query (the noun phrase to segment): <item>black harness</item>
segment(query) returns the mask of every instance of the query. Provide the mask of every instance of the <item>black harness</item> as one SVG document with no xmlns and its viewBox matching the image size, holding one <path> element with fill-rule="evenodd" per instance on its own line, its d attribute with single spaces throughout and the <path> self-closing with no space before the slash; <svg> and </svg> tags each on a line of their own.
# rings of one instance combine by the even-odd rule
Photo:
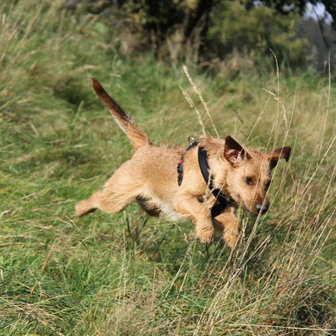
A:
<svg viewBox="0 0 336 336">
<path fill-rule="evenodd" d="M 177 166 L 178 178 L 178 185 L 180 186 L 182 182 L 183 178 L 183 165 L 184 155 L 187 151 L 198 145 L 198 142 L 194 140 L 194 139 L 190 137 L 189 139 L 193 141 L 193 142 L 190 141 L 191 143 L 184 153 L 184 154 L 182 154 L 181 158 Z"/>
<path fill-rule="evenodd" d="M 198 151 L 198 160 L 200 169 L 203 177 L 209 188 L 216 199 L 216 203 L 214 205 L 211 209 L 211 213 L 212 217 L 215 217 L 222 213 L 228 205 L 231 202 L 227 200 L 223 194 L 222 194 L 220 189 L 214 189 L 213 184 L 213 176 L 209 174 L 210 169 L 208 164 L 207 153 L 203 147 L 199 146 Z M 178 178 L 178 185 L 180 186 L 182 182 L 183 178 L 183 165 L 184 155 L 186 152 L 194 147 L 198 146 L 198 141 L 193 141 L 182 156 L 177 166 Z"/>
</svg>

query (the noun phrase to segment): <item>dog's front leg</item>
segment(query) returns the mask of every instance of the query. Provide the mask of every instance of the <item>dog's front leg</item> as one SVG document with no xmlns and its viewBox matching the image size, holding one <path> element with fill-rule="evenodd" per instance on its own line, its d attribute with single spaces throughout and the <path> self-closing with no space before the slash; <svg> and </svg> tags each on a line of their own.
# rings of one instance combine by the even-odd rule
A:
<svg viewBox="0 0 336 336">
<path fill-rule="evenodd" d="M 217 230 L 222 232 L 222 237 L 225 242 L 229 248 L 234 249 L 236 245 L 238 237 L 238 221 L 234 213 L 235 208 L 232 206 L 228 206 L 222 213 L 214 218 L 213 219 L 213 224 L 216 229 Z"/>
<path fill-rule="evenodd" d="M 211 213 L 209 209 L 197 200 L 193 195 L 189 194 L 180 194 L 175 196 L 173 203 L 174 209 L 180 214 L 192 220 L 195 225 L 196 229 L 196 237 L 199 238 L 201 243 L 210 243 L 213 241 L 214 233 L 214 228 L 212 222 Z"/>
</svg>

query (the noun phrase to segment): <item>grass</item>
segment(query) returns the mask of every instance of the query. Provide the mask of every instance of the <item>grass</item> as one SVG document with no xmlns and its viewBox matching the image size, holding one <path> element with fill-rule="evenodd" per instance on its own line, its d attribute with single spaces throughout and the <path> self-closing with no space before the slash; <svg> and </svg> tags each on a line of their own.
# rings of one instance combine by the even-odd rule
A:
<svg viewBox="0 0 336 336">
<path fill-rule="evenodd" d="M 335 207 L 335 161 L 336 87 L 333 81 L 310 74 L 277 78 L 276 73 L 261 77 L 251 71 L 232 78 L 224 66 L 216 76 L 210 76 L 189 65 L 190 76 L 200 90 L 221 137 L 230 134 L 244 143 L 266 151 L 286 143 L 294 148 L 289 164 L 281 163 L 277 168 L 270 192 L 273 200 L 269 214 L 256 220 L 241 213 L 240 245 L 232 255 L 219 239 L 208 248 L 194 240 L 194 229 L 191 223 L 171 223 L 164 218 L 150 219 L 134 204 L 116 217 L 97 212 L 80 219 L 74 218 L 74 204 L 100 187 L 118 166 L 131 155 L 131 146 L 91 90 L 89 77 L 96 77 L 149 134 L 152 141 L 185 144 L 189 135 L 201 134 L 201 127 L 194 109 L 199 109 L 206 132 L 216 135 L 203 105 L 180 66 L 156 63 L 150 55 L 128 59 L 123 58 L 105 36 L 97 19 L 87 16 L 75 18 L 63 10 L 60 1 L 31 1 L 5 2 L 0 5 L 2 15 L 0 34 L 0 326 L 2 335 L 334 335 L 336 331 Z M 180 88 L 195 102 L 191 109 Z"/>
</svg>

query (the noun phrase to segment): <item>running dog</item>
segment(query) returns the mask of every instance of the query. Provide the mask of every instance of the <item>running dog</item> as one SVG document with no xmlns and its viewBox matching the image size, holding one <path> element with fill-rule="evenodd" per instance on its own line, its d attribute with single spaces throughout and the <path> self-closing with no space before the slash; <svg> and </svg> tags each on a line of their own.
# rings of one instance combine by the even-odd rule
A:
<svg viewBox="0 0 336 336">
<path fill-rule="evenodd" d="M 157 216 L 164 213 L 172 220 L 190 220 L 195 224 L 196 236 L 203 243 L 212 243 L 215 229 L 221 232 L 222 237 L 229 248 L 234 248 L 236 244 L 238 235 L 238 221 L 235 215 L 235 209 L 240 206 L 250 215 L 265 214 L 270 206 L 266 194 L 271 182 L 271 172 L 281 157 L 289 161 L 291 147 L 284 147 L 265 154 L 250 149 L 244 148 L 230 136 L 226 137 L 225 141 L 208 136 L 201 136 L 199 142 L 193 142 L 187 149 L 179 147 L 156 146 L 151 143 L 144 131 L 137 126 L 132 117 L 126 114 L 121 108 L 106 92 L 97 80 L 92 79 L 94 89 L 97 95 L 112 114 L 120 128 L 125 132 L 134 147 L 134 153 L 131 159 L 124 163 L 106 183 L 103 189 L 95 192 L 89 198 L 78 203 L 76 207 L 76 216 L 80 217 L 88 213 L 99 209 L 107 213 L 114 214 L 124 210 L 134 199 L 150 215 Z"/>
</svg>

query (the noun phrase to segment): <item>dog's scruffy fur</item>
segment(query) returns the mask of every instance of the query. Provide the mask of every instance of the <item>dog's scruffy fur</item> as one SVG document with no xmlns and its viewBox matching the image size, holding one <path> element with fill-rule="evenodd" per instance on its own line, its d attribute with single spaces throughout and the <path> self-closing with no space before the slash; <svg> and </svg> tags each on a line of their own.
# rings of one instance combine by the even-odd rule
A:
<svg viewBox="0 0 336 336">
<path fill-rule="evenodd" d="M 215 229 L 220 231 L 228 247 L 232 248 L 236 245 L 238 233 L 238 223 L 235 213 L 235 207 L 242 206 L 249 214 L 256 215 L 265 213 L 270 205 L 266 195 L 271 180 L 271 171 L 275 166 L 280 158 L 289 159 L 291 148 L 287 147 L 281 148 L 265 154 L 249 149 L 245 149 L 229 136 L 224 141 L 207 136 L 202 136 L 198 145 L 187 151 L 183 148 L 177 147 L 155 146 L 151 143 L 147 136 L 135 123 L 132 117 L 126 114 L 111 97 L 107 94 L 98 81 L 93 79 L 93 87 L 99 98 L 110 111 L 120 127 L 126 134 L 134 146 L 135 152 L 130 160 L 123 164 L 106 183 L 103 189 L 93 193 L 89 199 L 79 202 L 76 207 L 76 216 L 81 216 L 98 209 L 111 214 L 120 212 L 134 200 L 150 215 L 166 214 L 171 220 L 190 219 L 196 226 L 196 235 L 202 243 L 210 243 L 213 239 Z M 222 212 L 213 219 L 210 211 L 216 200 L 204 179 L 198 163 L 198 146 L 202 147 L 206 150 L 211 174 L 213 178 L 213 187 L 220 190 L 230 201 Z M 178 178 L 177 165 L 183 154 L 183 180 L 180 186 L 176 183 Z"/>
</svg>

